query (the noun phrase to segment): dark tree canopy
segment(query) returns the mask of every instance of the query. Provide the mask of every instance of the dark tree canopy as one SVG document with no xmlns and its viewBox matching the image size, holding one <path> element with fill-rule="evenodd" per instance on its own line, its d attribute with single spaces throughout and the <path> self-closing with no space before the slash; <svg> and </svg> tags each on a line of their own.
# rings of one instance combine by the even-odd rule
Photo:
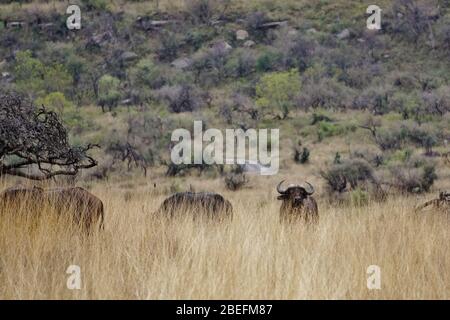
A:
<svg viewBox="0 0 450 320">
<path fill-rule="evenodd" d="M 67 132 L 56 113 L 47 110 L 43 107 L 37 108 L 18 96 L 9 94 L 10 95 L 0 95 L 0 177 L 4 175 L 13 175 L 35 180 L 45 180 L 58 175 L 76 175 L 80 169 L 92 168 L 98 164 L 87 152 L 94 147 L 93 145 L 74 147 L 69 144 Z"/>
</svg>

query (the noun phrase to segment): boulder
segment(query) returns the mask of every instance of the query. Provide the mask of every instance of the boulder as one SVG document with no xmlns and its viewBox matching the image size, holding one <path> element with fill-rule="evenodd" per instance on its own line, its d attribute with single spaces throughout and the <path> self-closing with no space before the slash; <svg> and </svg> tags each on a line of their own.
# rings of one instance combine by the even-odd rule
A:
<svg viewBox="0 0 450 320">
<path fill-rule="evenodd" d="M 272 29 L 281 27 L 285 27 L 289 24 L 288 23 L 287 21 L 275 21 L 277 22 L 272 22 L 264 23 L 259 26 L 260 29 Z"/>
<path fill-rule="evenodd" d="M 121 54 L 120 59 L 125 62 L 129 62 L 134 60 L 138 58 L 138 55 L 135 53 L 130 51 L 126 51 Z"/>
<path fill-rule="evenodd" d="M 171 64 L 171 66 L 177 69 L 178 69 L 182 70 L 187 68 L 191 66 L 192 62 L 192 60 L 188 58 L 184 57 L 185 58 L 181 58 L 174 60 Z"/>
<path fill-rule="evenodd" d="M 241 40 L 241 41 L 245 40 L 249 37 L 249 33 L 245 30 L 240 30 L 236 31 L 236 38 L 237 40 Z"/>
<path fill-rule="evenodd" d="M 143 29 L 148 31 L 164 27 L 168 25 L 176 23 L 176 20 L 153 20 L 149 17 L 138 17 L 136 21 L 138 26 Z"/>
<path fill-rule="evenodd" d="M 7 22 L 6 26 L 9 28 L 21 28 L 25 26 L 25 22 L 19 21 L 10 21 L 12 22 Z"/>
<path fill-rule="evenodd" d="M 211 50 L 217 51 L 219 52 L 226 53 L 230 52 L 233 48 L 232 46 L 225 41 L 220 41 L 215 43 L 211 46 Z"/>
<path fill-rule="evenodd" d="M 88 46 L 95 46 L 100 47 L 110 40 L 111 40 L 113 36 L 111 32 L 103 32 L 105 33 L 95 34 L 90 38 L 88 42 Z"/>
<path fill-rule="evenodd" d="M 247 40 L 244 44 L 245 45 L 243 46 L 248 48 L 252 47 L 256 44 L 255 42 L 251 40 Z"/>
<path fill-rule="evenodd" d="M 342 40 L 346 39 L 350 37 L 350 30 L 346 28 L 336 35 L 337 38 L 341 40 Z"/>
</svg>

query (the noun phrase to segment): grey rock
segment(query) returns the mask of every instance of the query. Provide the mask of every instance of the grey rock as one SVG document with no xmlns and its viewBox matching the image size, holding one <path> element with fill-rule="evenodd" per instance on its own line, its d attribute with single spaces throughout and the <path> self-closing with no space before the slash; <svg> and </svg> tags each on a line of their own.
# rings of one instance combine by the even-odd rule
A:
<svg viewBox="0 0 450 320">
<path fill-rule="evenodd" d="M 236 39 L 239 40 L 243 40 L 241 41 L 245 40 L 249 37 L 249 33 L 245 30 L 241 30 L 243 29 L 236 31 Z"/>
<path fill-rule="evenodd" d="M 350 37 L 350 30 L 346 28 L 347 29 L 342 30 L 336 37 L 341 40 L 346 39 Z"/>
<path fill-rule="evenodd" d="M 122 53 L 120 57 L 122 61 L 123 61 L 127 62 L 132 61 L 138 58 L 138 55 L 135 53 L 130 51 L 126 51 Z"/>
<path fill-rule="evenodd" d="M 12 22 L 7 22 L 7 27 L 15 28 L 18 27 L 23 27 L 25 26 L 25 22 L 19 21 L 10 21 Z"/>
<path fill-rule="evenodd" d="M 257 44 L 254 42 L 255 41 L 249 40 L 244 43 L 244 47 L 245 47 L 249 48 L 254 46 L 255 45 Z"/>
<path fill-rule="evenodd" d="M 271 29 L 275 28 L 284 27 L 288 26 L 288 22 L 286 21 L 278 21 L 274 22 L 270 22 L 262 24 L 261 24 L 259 28 L 262 29 Z"/>
<path fill-rule="evenodd" d="M 180 58 L 175 60 L 171 63 L 171 67 L 172 66 L 177 69 L 185 69 L 191 66 L 192 62 L 192 60 L 188 58 Z"/>
<path fill-rule="evenodd" d="M 226 53 L 230 52 L 233 48 L 232 46 L 225 41 L 220 41 L 215 43 L 211 46 L 211 50 L 217 51 L 219 52 Z"/>
</svg>

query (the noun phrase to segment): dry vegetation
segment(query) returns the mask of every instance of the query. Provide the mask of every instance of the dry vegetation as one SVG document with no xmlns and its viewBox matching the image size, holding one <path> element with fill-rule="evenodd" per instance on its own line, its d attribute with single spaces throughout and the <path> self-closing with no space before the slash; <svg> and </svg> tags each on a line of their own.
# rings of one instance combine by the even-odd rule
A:
<svg viewBox="0 0 450 320">
<path fill-rule="evenodd" d="M 0 299 L 41 299 L 45 298 L 82 299 L 221 299 L 307 299 L 316 298 L 339 299 L 433 299 L 450 299 L 450 256 L 450 220 L 445 216 L 433 213 L 417 216 L 412 211 L 418 199 L 398 197 L 381 204 L 371 201 L 367 207 L 335 207 L 319 197 L 321 217 L 319 225 L 313 229 L 298 224 L 291 227 L 281 226 L 278 222 L 279 203 L 275 199 L 272 178 L 258 178 L 262 186 L 231 193 L 220 190 L 234 205 L 236 217 L 230 225 L 215 225 L 187 220 L 168 222 L 151 216 L 163 199 L 165 191 L 151 187 L 130 185 L 128 191 L 118 185 L 96 185 L 90 190 L 104 200 L 107 210 L 105 231 L 85 239 L 65 221 L 45 215 L 37 222 L 27 218 L 13 218 L 7 214 L 0 219 Z M 66 289 L 67 275 L 64 271 L 72 264 L 80 265 L 82 272 L 82 289 L 73 291 Z M 381 266 L 382 290 L 368 290 L 366 268 L 373 264 Z M 220 189 L 219 181 L 211 180 L 206 183 L 199 181 L 204 189 Z"/>
</svg>

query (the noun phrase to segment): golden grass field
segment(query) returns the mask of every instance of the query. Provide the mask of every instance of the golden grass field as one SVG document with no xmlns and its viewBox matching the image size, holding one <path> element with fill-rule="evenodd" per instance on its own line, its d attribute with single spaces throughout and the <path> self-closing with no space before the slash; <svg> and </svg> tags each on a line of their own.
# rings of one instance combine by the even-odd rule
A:
<svg viewBox="0 0 450 320">
<path fill-rule="evenodd" d="M 318 194 L 320 221 L 316 228 L 301 225 L 283 226 L 279 223 L 274 179 L 257 177 L 258 186 L 233 193 L 221 189 L 219 180 L 198 181 L 198 186 L 205 190 L 217 189 L 233 203 L 235 213 L 232 223 L 215 225 L 186 219 L 171 221 L 153 217 L 151 213 L 159 206 L 167 192 L 154 188 L 152 183 L 128 186 L 97 184 L 89 190 L 104 201 L 106 209 L 105 230 L 87 238 L 83 237 L 64 220 L 46 214 L 36 223 L 33 219 L 15 218 L 7 213 L 0 220 L 0 299 L 450 299 L 450 217 L 436 213 L 415 215 L 413 210 L 418 198 L 396 197 L 381 203 L 371 202 L 365 207 L 337 207 L 329 204 Z M 65 272 L 69 265 L 80 265 L 82 284 L 81 290 L 70 290 L 65 286 L 69 275 Z M 381 290 L 368 290 L 366 269 L 369 265 L 378 265 L 381 269 Z"/>
</svg>

